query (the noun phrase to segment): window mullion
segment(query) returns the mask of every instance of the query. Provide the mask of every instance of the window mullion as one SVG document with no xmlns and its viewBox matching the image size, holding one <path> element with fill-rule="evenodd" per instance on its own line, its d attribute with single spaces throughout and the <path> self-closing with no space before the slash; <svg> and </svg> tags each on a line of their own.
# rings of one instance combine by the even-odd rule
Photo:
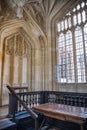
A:
<svg viewBox="0 0 87 130">
<path fill-rule="evenodd" d="M 66 34 L 64 32 L 64 36 L 65 46 L 65 69 L 66 79 L 66 83 L 68 83 L 67 72 L 67 61 L 66 48 Z"/>
<path fill-rule="evenodd" d="M 77 69 L 76 56 L 76 52 L 75 39 L 75 30 L 73 18 L 75 16 L 72 14 L 71 18 L 72 30 L 71 29 L 72 35 L 72 41 L 73 45 L 72 43 L 73 47 L 73 54 L 74 66 L 74 73 L 75 79 L 75 83 L 77 83 L 77 71 L 76 67 Z"/>
</svg>

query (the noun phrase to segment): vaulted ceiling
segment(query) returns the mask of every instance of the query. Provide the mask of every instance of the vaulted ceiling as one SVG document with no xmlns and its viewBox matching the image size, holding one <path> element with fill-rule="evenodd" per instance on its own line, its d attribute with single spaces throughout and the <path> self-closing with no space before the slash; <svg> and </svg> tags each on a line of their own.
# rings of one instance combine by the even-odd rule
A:
<svg viewBox="0 0 87 130">
<path fill-rule="evenodd" d="M 43 20 L 43 19 L 47 19 L 46 18 L 54 16 L 63 6 L 64 5 L 70 0 L 63 1 L 65 0 L 8 0 L 10 1 L 6 0 L 4 0 L 0 2 L 2 3 L 4 1 L 9 5 L 10 8 L 15 11 L 16 15 L 18 18 L 22 18 L 23 16 L 22 12 L 24 8 L 26 8 L 29 14 L 29 11 L 32 15 L 32 17 L 36 18 L 38 20 L 39 18 Z M 41 18 L 40 17 L 41 15 Z"/>
</svg>

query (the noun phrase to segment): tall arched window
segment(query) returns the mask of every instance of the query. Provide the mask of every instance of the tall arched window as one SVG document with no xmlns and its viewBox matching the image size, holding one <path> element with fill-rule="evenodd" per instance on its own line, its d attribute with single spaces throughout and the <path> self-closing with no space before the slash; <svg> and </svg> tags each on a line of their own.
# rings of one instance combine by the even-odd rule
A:
<svg viewBox="0 0 87 130">
<path fill-rule="evenodd" d="M 57 22 L 57 41 L 58 50 L 57 55 L 57 72 L 56 70 L 57 77 L 57 81 L 60 83 L 83 83 L 87 82 L 87 23 L 86 25 L 87 19 L 87 2 L 85 0 L 81 0 L 83 1 L 78 4 L 64 16 Z"/>
</svg>

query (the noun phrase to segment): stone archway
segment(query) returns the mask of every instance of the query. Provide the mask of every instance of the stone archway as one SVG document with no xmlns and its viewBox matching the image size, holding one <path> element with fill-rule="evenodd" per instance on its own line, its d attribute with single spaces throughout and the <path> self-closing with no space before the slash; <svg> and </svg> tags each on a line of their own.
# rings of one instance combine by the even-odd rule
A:
<svg viewBox="0 0 87 130">
<path fill-rule="evenodd" d="M 32 46 L 30 41 L 27 40 L 25 36 L 27 34 L 23 35 L 22 29 L 23 30 L 24 23 L 19 22 L 21 23 L 16 23 L 18 24 L 15 28 L 14 24 L 9 25 L 9 24 L 5 26 L 5 27 L 1 29 L 0 48 L 0 80 L 0 105 L 4 105 L 8 104 L 8 92 L 6 88 L 6 84 L 10 84 L 12 86 L 29 86 L 29 85 L 31 82 L 31 77 L 29 76 L 31 72 L 31 64 L 32 60 L 31 55 L 31 50 L 33 46 Z"/>
<path fill-rule="evenodd" d="M 2 84 L 3 88 L 2 95 L 2 102 L 3 100 L 2 104 L 4 105 L 8 103 L 7 93 L 6 84 L 10 84 L 10 85 L 15 87 L 16 85 L 16 87 L 29 86 L 29 82 L 28 75 L 29 71 L 31 68 L 31 66 L 29 65 L 31 61 L 30 62 L 31 56 L 31 47 L 30 49 L 25 39 L 21 33 L 17 32 L 19 33 L 12 34 L 12 35 L 5 38 L 3 48 L 3 58 L 2 65 L 3 63 L 2 70 L 2 77 L 3 75 Z"/>
<path fill-rule="evenodd" d="M 45 82 L 44 75 L 44 54 L 45 56 L 44 50 L 44 46 L 43 44 L 45 43 L 43 39 L 44 39 L 43 36 L 34 37 L 35 34 L 29 35 L 29 31 L 31 33 L 26 26 L 24 21 L 13 21 L 9 23 L 0 28 L 1 32 L 0 41 L 0 57 L 1 55 L 0 64 L 0 105 L 4 105 L 8 102 L 7 100 L 7 96 L 9 96 L 5 93 L 7 93 L 6 86 L 7 83 L 13 85 L 29 85 L 29 89 L 30 91 L 35 90 L 42 90 L 44 89 L 44 85 L 43 82 Z M 23 68 L 28 68 L 28 71 L 27 73 L 26 73 L 27 69 L 25 69 Z M 4 102 L 2 101 L 5 99 L 6 99 Z M 25 74 L 28 76 L 22 76 L 25 75 Z M 21 70 L 23 69 L 23 73 Z M 28 54 L 28 56 L 25 55 Z M 22 48 L 20 49 L 17 48 Z M 29 57 L 27 58 L 24 57 Z M 16 71 L 16 76 L 15 74 Z M 27 50 L 28 48 L 28 52 Z M 21 76 L 19 76 L 20 74 Z M 21 67 L 18 67 L 19 66 Z M 21 69 L 18 69 L 19 68 Z"/>
</svg>

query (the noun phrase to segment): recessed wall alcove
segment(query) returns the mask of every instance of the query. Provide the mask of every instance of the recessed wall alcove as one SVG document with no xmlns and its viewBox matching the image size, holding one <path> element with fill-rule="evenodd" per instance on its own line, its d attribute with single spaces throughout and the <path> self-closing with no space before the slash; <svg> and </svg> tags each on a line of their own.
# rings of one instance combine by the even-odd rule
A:
<svg viewBox="0 0 87 130">
<path fill-rule="evenodd" d="M 1 53 L 0 66 L 1 71 L 0 78 L 1 85 L 0 92 L 0 105 L 4 105 L 8 104 L 8 92 L 6 88 L 6 84 L 9 84 L 14 87 L 22 87 L 27 86 L 29 91 L 35 90 L 40 89 L 38 90 L 44 89 L 39 87 L 42 86 L 42 80 L 44 76 L 43 74 L 44 54 L 44 46 L 39 44 L 39 40 L 43 44 L 43 40 L 42 36 L 39 36 L 37 41 L 35 42 L 34 43 L 33 37 L 29 37 L 29 35 L 24 29 L 25 25 L 24 23 L 22 24 L 18 22 L 16 25 L 16 26 L 7 25 L 4 27 L 2 27 L 1 34 L 0 55 Z"/>
</svg>

